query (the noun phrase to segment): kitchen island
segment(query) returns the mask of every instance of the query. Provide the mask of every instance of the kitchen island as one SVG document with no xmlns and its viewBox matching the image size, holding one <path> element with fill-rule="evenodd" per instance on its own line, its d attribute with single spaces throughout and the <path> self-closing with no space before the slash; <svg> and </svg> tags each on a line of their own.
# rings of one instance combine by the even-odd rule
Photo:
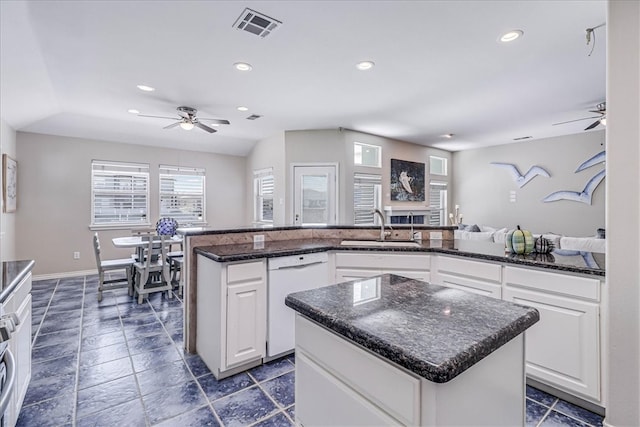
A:
<svg viewBox="0 0 640 427">
<path fill-rule="evenodd" d="M 298 312 L 296 319 L 296 419 L 304 426 L 323 425 L 523 425 L 525 409 L 525 388 L 524 331 L 539 320 L 539 312 L 532 308 L 389 274 L 291 294 L 286 299 L 286 305 Z"/>
</svg>

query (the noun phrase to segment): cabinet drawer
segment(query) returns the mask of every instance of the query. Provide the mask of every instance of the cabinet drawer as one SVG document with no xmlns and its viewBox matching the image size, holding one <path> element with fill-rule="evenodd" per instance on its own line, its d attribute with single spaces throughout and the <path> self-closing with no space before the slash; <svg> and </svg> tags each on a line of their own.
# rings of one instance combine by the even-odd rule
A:
<svg viewBox="0 0 640 427">
<path fill-rule="evenodd" d="M 555 273 L 511 267 L 505 267 L 505 282 L 507 286 L 523 287 L 550 292 L 556 294 L 573 296 L 596 301 L 600 301 L 600 282 L 598 279 Z"/>
<path fill-rule="evenodd" d="M 404 424 L 409 425 L 416 425 L 420 423 L 420 380 L 399 369 L 364 350 L 348 342 L 331 332 L 296 314 L 296 349 L 304 352 L 327 371 L 337 377 L 351 388 Z"/>
<path fill-rule="evenodd" d="M 430 270 L 430 256 L 423 254 L 397 253 L 383 253 L 377 252 L 355 253 L 347 253 L 337 252 L 335 256 L 336 267 L 361 268 L 392 269 Z"/>
<path fill-rule="evenodd" d="M 254 262 L 231 264 L 227 266 L 227 282 L 230 283 L 240 282 L 254 280 L 262 280 L 266 275 L 266 269 L 265 262 L 262 260 L 258 262 Z"/>
<path fill-rule="evenodd" d="M 457 258 L 453 257 L 439 256 L 437 260 L 439 272 L 445 272 L 482 279 L 499 283 L 501 282 L 501 265 L 484 262 L 471 261 L 466 259 Z"/>
</svg>

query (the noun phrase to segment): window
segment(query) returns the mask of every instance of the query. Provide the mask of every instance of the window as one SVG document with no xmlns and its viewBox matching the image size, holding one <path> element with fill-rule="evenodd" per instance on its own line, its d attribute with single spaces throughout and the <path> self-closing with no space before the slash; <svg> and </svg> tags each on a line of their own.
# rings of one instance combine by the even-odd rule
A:
<svg viewBox="0 0 640 427">
<path fill-rule="evenodd" d="M 381 147 L 357 142 L 354 142 L 354 165 L 376 167 L 381 168 Z"/>
<path fill-rule="evenodd" d="M 435 181 L 431 181 L 429 188 L 429 205 L 432 209 L 429 214 L 429 226 L 446 226 L 447 196 L 447 182 Z"/>
<path fill-rule="evenodd" d="M 92 178 L 91 182 L 92 188 L 91 226 L 97 226 L 121 225 L 130 226 L 149 225 L 149 165 L 132 163 L 101 161 L 93 160 L 92 165 Z"/>
<path fill-rule="evenodd" d="M 264 222 L 273 223 L 273 206 L 274 184 L 273 168 L 254 171 L 254 221 L 259 222 Z"/>
<path fill-rule="evenodd" d="M 201 168 L 196 168 L 162 165 L 159 168 L 160 213 L 160 217 L 170 217 L 176 219 L 180 225 L 186 224 L 205 223 L 205 170 Z"/>
<path fill-rule="evenodd" d="M 374 215 L 372 211 L 375 209 L 380 209 L 381 197 L 381 175 L 356 174 L 354 176 L 354 225 L 370 225 L 374 224 Z"/>
<path fill-rule="evenodd" d="M 430 156 L 430 174 L 437 175 L 442 175 L 447 176 L 447 160 L 448 159 L 434 156 Z"/>
</svg>

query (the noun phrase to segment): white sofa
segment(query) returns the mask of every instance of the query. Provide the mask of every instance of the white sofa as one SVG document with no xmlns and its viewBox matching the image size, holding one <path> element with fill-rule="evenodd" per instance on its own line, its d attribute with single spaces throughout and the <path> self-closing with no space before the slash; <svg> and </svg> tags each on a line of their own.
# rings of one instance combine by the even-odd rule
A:
<svg viewBox="0 0 640 427">
<path fill-rule="evenodd" d="M 556 249 L 570 250 L 574 251 L 589 252 L 605 253 L 606 247 L 606 239 L 595 237 L 573 237 L 549 233 L 542 233 L 542 236 L 550 240 L 554 245 Z M 490 226 L 482 226 L 478 225 L 479 231 L 454 230 L 454 238 L 462 240 L 475 240 L 490 241 L 505 244 L 506 236 L 510 229 L 506 228 L 502 228 L 498 229 Z M 541 234 L 534 234 L 534 238 L 538 238 Z"/>
</svg>

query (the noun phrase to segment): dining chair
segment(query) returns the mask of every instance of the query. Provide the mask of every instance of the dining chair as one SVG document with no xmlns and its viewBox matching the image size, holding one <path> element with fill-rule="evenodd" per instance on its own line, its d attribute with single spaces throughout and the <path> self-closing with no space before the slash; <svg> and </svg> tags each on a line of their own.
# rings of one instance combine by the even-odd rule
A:
<svg viewBox="0 0 640 427">
<path fill-rule="evenodd" d="M 129 295 L 133 295 L 133 265 L 135 261 L 131 258 L 106 260 L 101 260 L 101 248 L 98 234 L 97 231 L 94 235 L 93 240 L 94 251 L 99 278 L 98 297 L 99 303 L 102 299 L 102 292 L 119 288 L 127 287 Z M 126 278 L 115 278 L 105 280 L 105 272 L 119 270 L 125 269 Z"/>
<path fill-rule="evenodd" d="M 171 244 L 170 236 L 161 235 L 159 236 L 144 236 L 140 237 L 146 242 L 143 259 L 137 261 L 133 264 L 136 272 L 135 281 L 135 291 L 138 296 L 138 304 L 142 303 L 145 295 L 155 292 L 167 291 L 168 298 L 172 298 L 172 284 L 170 278 L 170 265 L 167 259 Z"/>
</svg>

